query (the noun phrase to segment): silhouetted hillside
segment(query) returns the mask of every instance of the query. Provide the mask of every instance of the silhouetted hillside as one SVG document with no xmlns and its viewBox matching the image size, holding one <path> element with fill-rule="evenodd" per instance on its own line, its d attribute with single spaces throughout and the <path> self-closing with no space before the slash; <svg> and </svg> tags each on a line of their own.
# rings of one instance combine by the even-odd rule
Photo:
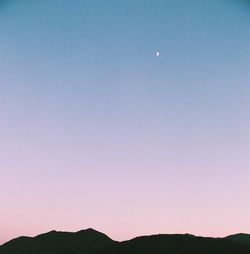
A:
<svg viewBox="0 0 250 254">
<path fill-rule="evenodd" d="M 243 233 L 239 234 L 231 235 L 225 238 L 233 240 L 240 242 L 245 243 L 249 245 L 250 245 L 250 235 L 248 234 L 241 234 Z"/>
<path fill-rule="evenodd" d="M 0 247 L 0 253 L 3 254 L 51 254 L 60 254 L 76 254 L 89 253 L 93 251 L 97 248 L 105 246 L 107 244 L 113 243 L 115 242 L 105 235 L 99 232 L 92 229 L 87 229 L 75 233 L 63 232 L 52 231 L 48 233 L 44 234 L 38 236 L 33 238 L 25 237 L 21 237 L 13 240 L 1 246 Z"/>
<path fill-rule="evenodd" d="M 235 235 L 224 238 L 217 238 L 197 237 L 189 234 L 181 235 L 155 235 L 138 237 L 128 241 L 120 242 L 114 241 L 104 234 L 101 233 L 92 229 L 88 229 L 73 233 L 52 231 L 48 233 L 37 236 L 33 238 L 29 237 L 22 237 L 12 240 L 4 245 L 0 246 L 0 254 L 250 254 L 250 244 L 246 244 L 245 241 L 250 239 L 250 235 L 242 234 Z"/>
<path fill-rule="evenodd" d="M 250 246 L 228 239 L 218 238 L 211 238 L 197 237 L 190 235 L 155 235 L 149 236 L 140 237 L 124 242 L 116 244 L 112 246 L 108 246 L 96 252 L 96 254 L 137 254 L 141 253 L 146 254 L 237 254 L 250 254 Z"/>
</svg>

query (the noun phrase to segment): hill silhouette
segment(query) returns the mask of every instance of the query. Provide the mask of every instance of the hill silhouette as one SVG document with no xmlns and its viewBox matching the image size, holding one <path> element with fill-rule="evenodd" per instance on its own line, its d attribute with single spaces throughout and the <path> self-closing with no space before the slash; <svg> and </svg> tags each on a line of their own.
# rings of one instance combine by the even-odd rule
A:
<svg viewBox="0 0 250 254">
<path fill-rule="evenodd" d="M 112 244 L 115 242 L 107 236 L 99 232 L 92 229 L 87 229 L 75 233 L 63 232 L 52 231 L 45 234 L 39 235 L 33 238 L 29 237 L 20 237 L 16 239 L 10 241 L 0 247 L 0 254 L 14 254 L 16 253 L 21 254 L 25 253 L 26 254 L 54 254 L 58 253 L 65 254 L 91 253 L 97 248 L 103 247 L 107 244 Z"/>
<path fill-rule="evenodd" d="M 0 246 L 0 254 L 83 254 L 166 254 L 237 254 L 250 254 L 250 235 L 242 234 L 233 235 L 223 238 L 198 237 L 193 235 L 185 234 L 163 235 L 165 234 L 138 237 L 124 242 L 118 242 L 113 240 L 104 234 L 92 229 L 88 229 L 74 233 L 53 231 L 33 237 L 20 237 L 12 240 Z"/>
<path fill-rule="evenodd" d="M 250 245 L 250 235 L 248 234 L 244 234 L 240 233 L 240 234 L 231 235 L 226 237 L 228 239 L 230 239 L 240 242 Z"/>
</svg>

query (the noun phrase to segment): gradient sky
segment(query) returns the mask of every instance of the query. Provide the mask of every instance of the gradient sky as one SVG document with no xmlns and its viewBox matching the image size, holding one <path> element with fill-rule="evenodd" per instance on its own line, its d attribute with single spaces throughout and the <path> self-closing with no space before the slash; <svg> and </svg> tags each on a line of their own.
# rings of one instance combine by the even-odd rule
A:
<svg viewBox="0 0 250 254">
<path fill-rule="evenodd" d="M 0 1 L 0 239 L 1 243 L 20 235 L 33 235 L 52 230 L 75 231 L 90 227 L 101 231 L 118 240 L 128 239 L 138 235 L 160 233 L 189 233 L 208 236 L 222 236 L 239 232 L 250 232 L 250 75 L 250 3 L 245 0 L 77 0 L 9 1 Z M 160 51 L 160 56 L 156 58 L 156 51 Z"/>
</svg>

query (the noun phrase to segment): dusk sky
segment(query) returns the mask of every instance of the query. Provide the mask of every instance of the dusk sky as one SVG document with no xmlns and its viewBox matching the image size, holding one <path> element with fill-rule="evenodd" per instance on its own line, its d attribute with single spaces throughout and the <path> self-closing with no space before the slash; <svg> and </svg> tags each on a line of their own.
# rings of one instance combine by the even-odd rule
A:
<svg viewBox="0 0 250 254">
<path fill-rule="evenodd" d="M 206 236 L 223 236 L 240 232 L 250 233 L 250 15 L 250 3 L 246 0 L 44 0 L 6 1 L 0 1 L 0 244 L 20 235 L 32 236 L 52 230 L 75 231 L 91 227 L 107 234 L 115 240 L 125 240 L 139 235 L 162 233 L 188 233 Z"/>
</svg>

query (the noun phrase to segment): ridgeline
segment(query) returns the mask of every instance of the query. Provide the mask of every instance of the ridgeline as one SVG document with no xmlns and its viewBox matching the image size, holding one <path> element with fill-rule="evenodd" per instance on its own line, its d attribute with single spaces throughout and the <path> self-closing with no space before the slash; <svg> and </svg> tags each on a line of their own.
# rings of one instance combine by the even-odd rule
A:
<svg viewBox="0 0 250 254">
<path fill-rule="evenodd" d="M 0 254 L 202 254 L 250 254 L 250 235 L 246 234 L 239 234 L 233 235 L 223 238 L 199 237 L 187 234 L 178 234 L 168 235 L 163 234 L 137 237 L 128 241 L 118 242 L 113 240 L 104 234 L 94 230 L 95 229 L 87 229 L 74 233 L 53 231 L 33 237 L 20 237 L 12 240 L 0 246 Z"/>
</svg>

